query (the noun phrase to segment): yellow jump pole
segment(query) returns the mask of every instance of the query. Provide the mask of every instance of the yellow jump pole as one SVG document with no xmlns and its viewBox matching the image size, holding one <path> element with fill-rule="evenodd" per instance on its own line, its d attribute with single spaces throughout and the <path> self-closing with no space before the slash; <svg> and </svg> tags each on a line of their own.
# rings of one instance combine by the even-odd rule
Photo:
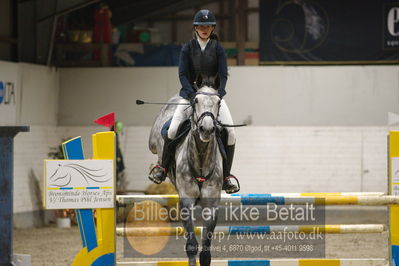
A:
<svg viewBox="0 0 399 266">
<path fill-rule="evenodd" d="M 388 169 L 389 179 L 389 189 L 388 191 L 390 195 L 399 195 L 399 131 L 390 131 L 389 136 L 389 154 L 388 161 L 389 165 Z M 390 251 L 391 265 L 399 265 L 399 205 L 389 205 L 389 210 L 390 244 L 391 248 L 389 249 Z"/>
<path fill-rule="evenodd" d="M 93 224 L 86 228 L 90 231 L 96 232 L 95 247 L 94 249 L 89 250 L 85 246 L 77 255 L 72 264 L 73 266 L 90 265 L 116 265 L 116 258 L 115 254 L 116 249 L 115 238 L 115 204 L 113 208 L 96 209 L 97 223 L 97 229 L 96 231 Z M 115 173 L 115 133 L 111 131 L 95 133 L 92 137 L 93 141 L 93 159 L 98 159 L 113 160 L 114 164 L 113 169 Z M 115 194 L 115 177 L 113 183 L 113 193 Z M 85 232 L 81 232 L 83 240 L 86 236 Z M 114 172 L 113 176 L 115 176 Z"/>
<path fill-rule="evenodd" d="M 102 209 L 96 209 L 97 225 L 97 235 L 99 247 L 102 248 L 104 253 L 116 253 L 116 245 L 115 236 L 116 226 L 115 208 L 104 208 Z M 108 132 L 100 132 L 92 135 L 93 151 L 93 159 L 110 159 L 114 160 L 114 170 L 115 168 L 115 134 L 112 130 Z M 116 190 L 116 183 L 114 177 L 114 194 Z"/>
</svg>

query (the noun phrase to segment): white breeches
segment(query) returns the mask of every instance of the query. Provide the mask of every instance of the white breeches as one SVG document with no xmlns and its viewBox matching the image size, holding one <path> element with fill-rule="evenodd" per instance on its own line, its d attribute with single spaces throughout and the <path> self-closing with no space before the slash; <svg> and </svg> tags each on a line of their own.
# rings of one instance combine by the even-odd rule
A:
<svg viewBox="0 0 399 266">
<path fill-rule="evenodd" d="M 168 138 L 173 139 L 175 138 L 179 127 L 181 123 L 189 118 L 192 112 L 192 107 L 185 105 L 178 105 L 173 116 L 172 121 L 168 130 Z M 219 117 L 218 119 L 221 123 L 231 125 L 233 124 L 233 120 L 230 112 L 226 103 L 222 98 L 219 113 Z M 236 141 L 235 133 L 235 129 L 232 127 L 226 127 L 228 134 L 228 138 L 227 143 L 229 145 L 234 145 Z M 183 98 L 180 101 L 180 103 L 189 103 L 189 101 Z"/>
</svg>

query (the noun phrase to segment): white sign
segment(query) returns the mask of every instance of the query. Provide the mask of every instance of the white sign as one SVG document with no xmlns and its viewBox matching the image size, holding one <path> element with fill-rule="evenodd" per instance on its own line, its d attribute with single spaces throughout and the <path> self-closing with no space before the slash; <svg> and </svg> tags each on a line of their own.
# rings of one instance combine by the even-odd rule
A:
<svg viewBox="0 0 399 266">
<path fill-rule="evenodd" d="M 391 181 L 391 194 L 394 195 L 399 195 L 399 158 L 397 157 L 392 157 L 391 176 L 392 174 Z"/>
<path fill-rule="evenodd" d="M 45 209 L 81 209 L 104 208 L 114 208 L 114 171 L 113 160 L 45 160 L 44 186 L 45 188 Z"/>
</svg>

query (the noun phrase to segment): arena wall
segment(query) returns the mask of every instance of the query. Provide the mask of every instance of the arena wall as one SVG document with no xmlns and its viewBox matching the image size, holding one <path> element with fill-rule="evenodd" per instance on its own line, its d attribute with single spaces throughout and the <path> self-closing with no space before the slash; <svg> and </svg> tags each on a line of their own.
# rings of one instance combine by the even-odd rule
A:
<svg viewBox="0 0 399 266">
<path fill-rule="evenodd" d="M 29 64 L 20 64 L 5 62 L 0 62 L 1 73 L 3 74 L 1 78 L 6 81 L 14 82 L 15 86 L 16 98 L 15 105 L 11 105 L 15 110 L 15 117 L 9 118 L 2 125 L 30 125 L 30 132 L 26 133 L 21 133 L 16 136 L 14 143 L 14 211 L 15 215 L 14 224 L 19 227 L 27 227 L 41 224 L 40 223 L 42 213 L 40 211 L 40 192 L 42 181 L 42 169 L 43 159 L 48 158 L 48 153 L 51 147 L 55 147 L 60 144 L 61 139 L 60 135 L 57 131 L 57 125 L 59 102 L 59 71 L 53 68 Z M 0 115 L 6 116 L 10 114 L 9 112 L 0 113 Z"/>
<path fill-rule="evenodd" d="M 269 66 L 243 67 L 231 66 L 229 70 L 226 99 L 236 122 L 247 122 L 257 126 L 387 126 L 387 112 L 399 112 L 399 66 Z M 180 86 L 176 67 L 158 67 L 156 68 L 118 68 L 62 69 L 61 74 L 61 88 L 59 124 L 65 126 L 90 125 L 92 118 L 109 111 L 116 111 L 118 119 L 130 126 L 150 126 L 160 106 L 136 106 L 135 99 L 141 99 L 155 101 L 164 101 L 179 91 Z"/>
</svg>

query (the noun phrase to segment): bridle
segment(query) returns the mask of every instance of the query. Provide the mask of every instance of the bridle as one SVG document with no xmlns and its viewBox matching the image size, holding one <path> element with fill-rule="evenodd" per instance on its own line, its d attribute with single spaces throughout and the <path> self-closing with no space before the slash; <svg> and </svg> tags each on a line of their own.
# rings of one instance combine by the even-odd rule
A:
<svg viewBox="0 0 399 266">
<path fill-rule="evenodd" d="M 210 117 L 212 119 L 214 127 L 214 131 L 213 132 L 217 131 L 217 124 L 220 123 L 217 119 L 218 115 L 219 117 L 220 105 L 221 101 L 218 102 L 218 108 L 216 118 L 215 115 L 211 112 L 207 111 L 203 112 L 199 117 L 197 113 L 195 106 L 198 102 L 196 98 L 196 96 L 200 94 L 204 95 L 213 96 L 219 96 L 220 99 L 220 97 L 218 93 L 211 93 L 207 92 L 197 91 L 194 98 L 190 101 L 190 106 L 193 110 L 191 117 L 192 119 L 192 123 L 194 123 L 196 132 L 201 128 L 197 125 L 206 117 Z M 215 169 L 211 170 L 207 176 L 203 176 L 202 169 L 202 162 L 198 173 L 197 170 L 193 168 L 191 164 L 189 164 L 192 173 L 195 173 L 195 178 L 197 181 L 200 187 L 202 187 L 202 182 L 203 182 L 209 179 Z M 199 157 L 203 156 L 199 151 Z M 217 143 L 219 143 L 218 139 L 217 141 L 216 139 Z M 201 162 L 204 159 L 200 159 Z M 197 117 L 197 119 L 194 118 Z"/>
<path fill-rule="evenodd" d="M 197 129 L 199 128 L 198 125 L 205 117 L 209 116 L 212 120 L 215 127 L 216 129 L 216 127 L 219 122 L 217 120 L 218 115 L 219 117 L 220 106 L 220 102 L 219 100 L 218 107 L 218 112 L 216 118 L 215 115 L 211 112 L 207 111 L 202 113 L 199 117 L 197 113 L 196 114 L 195 104 L 197 104 L 196 98 L 194 97 L 192 101 L 191 102 L 191 106 L 193 110 L 193 119 L 196 115 L 197 116 L 197 120 L 192 119 Z M 201 94 L 203 95 L 214 96 L 218 96 L 220 97 L 218 93 L 213 93 L 197 91 L 195 94 L 195 96 Z"/>
</svg>

